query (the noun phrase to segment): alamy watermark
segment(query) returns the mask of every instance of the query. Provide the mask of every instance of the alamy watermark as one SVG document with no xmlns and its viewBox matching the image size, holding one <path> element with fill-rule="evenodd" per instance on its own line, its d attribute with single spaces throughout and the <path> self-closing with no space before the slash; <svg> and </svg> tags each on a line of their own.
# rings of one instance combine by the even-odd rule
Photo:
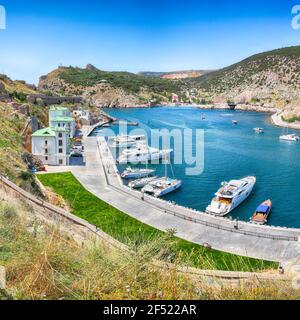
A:
<svg viewBox="0 0 300 320">
<path fill-rule="evenodd" d="M 4 290 L 6 287 L 6 272 L 4 267 L 0 266 L 0 290 Z"/>
<path fill-rule="evenodd" d="M 144 136 L 147 143 L 152 148 L 155 156 L 155 150 L 160 150 L 162 151 L 171 150 L 170 156 L 160 158 L 154 157 L 149 160 L 145 161 L 145 163 L 158 164 L 162 158 L 166 163 L 171 162 L 171 156 L 173 165 L 178 165 L 185 164 L 185 174 L 188 176 L 192 176 L 201 175 L 204 170 L 204 157 L 205 153 L 204 142 L 204 129 L 193 129 L 187 128 L 170 130 L 165 128 L 159 129 L 152 129 L 146 126 L 142 129 L 134 129 L 129 132 L 127 124 L 125 123 L 119 126 L 119 132 L 123 137 L 132 136 Z M 144 142 L 136 143 L 132 146 L 128 146 L 125 137 L 125 145 L 123 146 L 125 150 L 125 156 L 123 151 L 123 158 L 125 157 L 125 163 L 128 158 L 128 147 L 134 152 L 137 157 L 142 157 L 143 153 L 148 152 Z M 122 149 L 120 154 L 120 148 L 112 148 L 111 150 L 115 159 L 119 160 L 122 155 Z M 117 137 L 115 131 L 107 129 L 106 133 L 110 141 L 115 141 Z"/>
<path fill-rule="evenodd" d="M 295 5 L 294 7 L 293 5 L 292 11 L 292 15 L 294 15 L 294 18 L 293 16 L 292 20 L 291 24 L 293 29 L 295 30 L 299 30 L 300 28 L 300 5 Z"/>
<path fill-rule="evenodd" d="M 6 10 L 4 6 L 2 5 L 0 5 L 0 30 L 2 30 L 6 29 Z"/>
</svg>

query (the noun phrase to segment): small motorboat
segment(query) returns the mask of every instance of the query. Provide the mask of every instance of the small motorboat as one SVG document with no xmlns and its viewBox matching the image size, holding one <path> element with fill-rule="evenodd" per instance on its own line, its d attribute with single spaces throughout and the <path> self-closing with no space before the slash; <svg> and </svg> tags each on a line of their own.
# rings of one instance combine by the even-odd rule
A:
<svg viewBox="0 0 300 320">
<path fill-rule="evenodd" d="M 264 128 L 253 128 L 253 130 L 257 133 L 264 133 Z"/>
<path fill-rule="evenodd" d="M 237 125 L 238 123 L 238 121 L 236 120 L 232 120 L 232 124 Z"/>
<path fill-rule="evenodd" d="M 173 179 L 167 177 L 163 177 L 152 182 L 143 187 L 142 192 L 150 194 L 157 198 L 165 195 L 176 190 L 182 186 L 182 182 L 181 180 Z"/>
<path fill-rule="evenodd" d="M 286 141 L 290 141 L 297 142 L 300 140 L 299 136 L 295 134 L 286 134 L 288 135 L 284 135 L 280 136 L 280 140 Z"/>
<path fill-rule="evenodd" d="M 132 181 L 128 184 L 129 187 L 133 189 L 139 189 L 144 187 L 148 184 L 159 178 L 156 176 L 153 177 L 148 177 L 139 179 Z"/>
<path fill-rule="evenodd" d="M 251 223 L 262 225 L 266 224 L 267 222 L 267 220 L 272 208 L 272 201 L 270 200 L 266 200 L 268 201 L 263 202 L 256 210 L 254 214 L 251 219 L 250 218 Z"/>
<path fill-rule="evenodd" d="M 135 179 L 147 177 L 151 175 L 156 171 L 152 169 L 133 169 L 130 167 L 128 167 L 121 175 L 122 178 L 125 179 Z"/>
</svg>

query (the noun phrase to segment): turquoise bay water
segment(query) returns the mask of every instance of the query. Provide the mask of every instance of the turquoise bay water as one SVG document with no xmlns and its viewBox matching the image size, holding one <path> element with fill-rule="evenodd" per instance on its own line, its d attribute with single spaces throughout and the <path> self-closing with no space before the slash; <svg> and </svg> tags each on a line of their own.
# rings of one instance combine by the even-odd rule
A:
<svg viewBox="0 0 300 320">
<path fill-rule="evenodd" d="M 166 200 L 170 200 L 182 205 L 200 210 L 204 210 L 219 187 L 221 182 L 252 175 L 257 176 L 257 183 L 253 193 L 241 206 L 231 213 L 231 217 L 248 220 L 260 203 L 268 198 L 272 199 L 274 207 L 268 224 L 291 227 L 300 227 L 299 193 L 300 189 L 300 143 L 279 141 L 279 136 L 283 133 L 283 129 L 271 125 L 269 119 L 270 115 L 248 112 L 231 111 L 201 110 L 194 108 L 169 107 L 169 108 L 135 109 L 110 109 L 106 111 L 114 117 L 140 123 L 140 128 L 148 130 L 165 128 L 170 130 L 177 129 L 204 129 L 205 135 L 204 152 L 205 164 L 203 174 L 195 176 L 185 176 L 186 165 L 173 165 L 175 176 L 183 181 L 183 188 L 165 197 Z M 252 131 L 254 127 L 265 127 L 265 133 L 260 135 Z M 164 165 L 156 165 L 158 174 L 164 175 Z M 237 126 L 232 125 L 232 118 L 240 121 Z M 201 114 L 205 114 L 206 120 L 201 119 Z M 113 130 L 118 131 L 118 127 L 113 127 Z"/>
</svg>

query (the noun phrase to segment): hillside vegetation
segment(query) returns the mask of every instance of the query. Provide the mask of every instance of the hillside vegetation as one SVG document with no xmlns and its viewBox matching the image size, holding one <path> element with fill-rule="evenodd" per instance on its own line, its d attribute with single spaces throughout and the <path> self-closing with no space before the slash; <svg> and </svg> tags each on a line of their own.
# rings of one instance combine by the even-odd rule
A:
<svg viewBox="0 0 300 320">
<path fill-rule="evenodd" d="M 40 78 L 39 87 L 40 91 L 49 91 L 52 93 L 70 96 L 71 95 L 82 95 L 86 101 L 95 105 L 116 106 L 129 106 L 141 104 L 145 104 L 154 99 L 158 102 L 165 101 L 169 101 L 172 93 L 180 90 L 180 83 L 177 81 L 172 81 L 158 78 L 146 77 L 126 72 L 108 72 L 100 70 L 89 64 L 85 69 L 70 67 L 60 67 L 47 75 Z"/>
<path fill-rule="evenodd" d="M 46 187 L 50 187 L 53 191 L 61 196 L 70 206 L 72 213 L 88 221 L 121 242 L 129 246 L 133 246 L 152 241 L 164 235 L 164 233 L 156 229 L 144 224 L 109 205 L 87 191 L 75 178 L 71 173 L 63 173 L 61 174 L 53 174 L 39 175 L 39 179 Z M 198 268 L 207 269 L 232 270 L 243 271 L 252 271 L 270 269 L 277 269 L 277 263 L 268 262 L 260 260 L 247 258 L 204 248 L 196 244 L 193 244 L 175 237 L 172 237 L 169 248 L 165 248 L 169 252 L 168 256 L 184 264 L 188 264 Z M 74 198 L 74 190 L 76 190 L 76 194 Z"/>
<path fill-rule="evenodd" d="M 223 69 L 205 75 L 199 78 L 191 79 L 185 83 L 189 86 L 193 86 L 197 88 L 200 95 L 208 96 L 214 99 L 225 100 L 233 100 L 237 102 L 257 102 L 270 103 L 274 102 L 276 103 L 284 101 L 283 106 L 293 100 L 300 99 L 300 46 L 295 47 L 290 47 L 266 52 L 252 56 L 240 62 Z"/>
<path fill-rule="evenodd" d="M 23 130 L 26 120 L 24 116 L 20 114 L 7 104 L 2 103 L 0 102 L 0 166 L 0 174 L 7 176 L 11 179 L 15 180 L 26 168 L 24 163 L 22 161 L 21 157 L 23 150 L 21 132 Z"/>
<path fill-rule="evenodd" d="M 8 76 L 1 74 L 0 75 L 0 98 L 2 94 L 3 95 L 7 94 L 8 96 L 12 98 L 20 101 L 23 102 L 26 100 L 26 95 L 36 93 L 36 89 L 35 86 L 27 84 L 25 81 L 18 80 L 12 81 Z"/>
<path fill-rule="evenodd" d="M 0 265 L 5 267 L 7 276 L 7 286 L 5 290 L 0 290 L 0 299 L 71 300 L 95 300 L 128 299 L 132 300 L 205 299 L 294 299 L 298 297 L 298 293 L 290 288 L 290 282 L 286 284 L 276 282 L 244 285 L 233 287 L 229 284 L 221 286 L 212 286 L 211 281 L 202 280 L 198 277 L 180 273 L 175 263 L 174 268 L 159 268 L 152 266 L 153 259 L 158 260 L 164 259 L 169 253 L 168 249 L 173 242 L 168 234 L 135 246 L 131 252 L 127 252 L 105 247 L 92 241 L 86 242 L 84 247 L 71 239 L 63 230 L 60 224 L 50 225 L 38 219 L 33 207 L 21 200 L 17 199 L 6 193 L 0 187 L 0 196 L 2 200 L 0 204 Z"/>
</svg>

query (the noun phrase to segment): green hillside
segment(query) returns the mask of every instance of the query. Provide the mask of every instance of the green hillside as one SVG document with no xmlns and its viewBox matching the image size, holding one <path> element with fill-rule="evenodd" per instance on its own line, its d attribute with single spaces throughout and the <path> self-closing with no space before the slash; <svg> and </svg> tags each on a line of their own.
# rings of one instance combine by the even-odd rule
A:
<svg viewBox="0 0 300 320">
<path fill-rule="evenodd" d="M 78 68 L 70 67 L 64 69 L 59 75 L 59 77 L 68 83 L 78 86 L 93 86 L 104 81 L 106 81 L 114 87 L 118 87 L 123 89 L 131 93 L 138 93 L 142 87 L 155 93 L 161 94 L 162 93 L 166 93 L 166 94 L 178 91 L 180 87 L 180 83 L 177 81 L 172 81 L 156 78 L 147 77 L 127 72 L 108 72 L 96 69 L 97 68 L 89 69 L 84 69 Z"/>
<path fill-rule="evenodd" d="M 290 47 L 275 50 L 254 55 L 240 62 L 220 70 L 210 73 L 198 78 L 186 81 L 187 85 L 197 87 L 197 88 L 213 95 L 220 94 L 228 95 L 229 97 L 247 92 L 250 96 L 252 93 L 259 98 L 263 91 L 265 96 L 271 96 L 276 95 L 282 98 L 284 92 L 287 97 L 290 95 L 292 99 L 298 98 L 300 86 L 300 46 Z"/>
</svg>

